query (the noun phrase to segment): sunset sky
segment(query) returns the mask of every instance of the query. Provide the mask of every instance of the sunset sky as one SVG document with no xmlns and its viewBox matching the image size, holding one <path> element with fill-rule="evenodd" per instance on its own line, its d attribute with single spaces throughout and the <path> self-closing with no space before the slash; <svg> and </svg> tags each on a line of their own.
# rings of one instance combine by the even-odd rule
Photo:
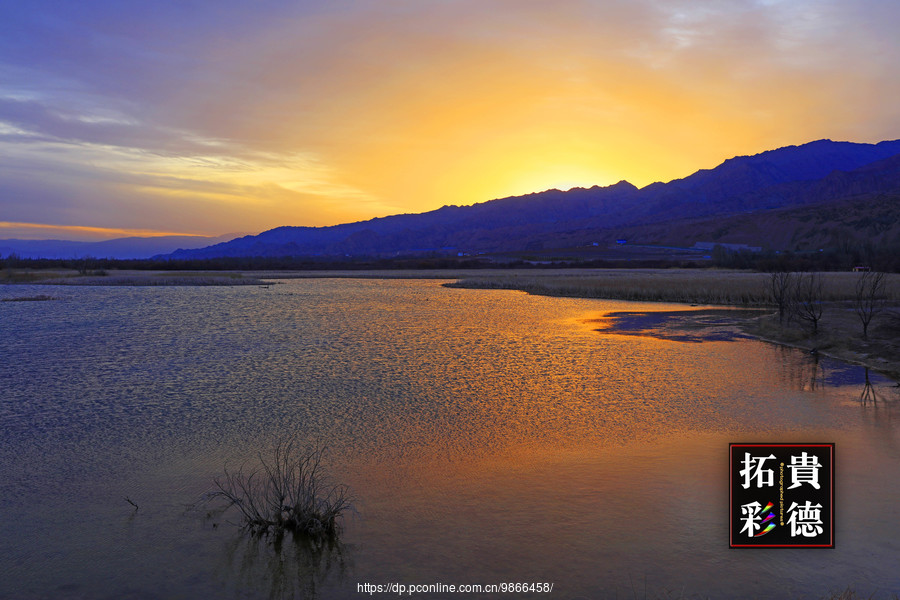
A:
<svg viewBox="0 0 900 600">
<path fill-rule="evenodd" d="M 881 0 L 824 1 L 514 0 L 153 0 L 4 0 L 0 5 L 0 238 L 98 239 L 128 235 L 253 233 L 283 225 L 327 225 L 557 188 L 611 184 L 624 179 L 640 186 L 681 177 L 731 157 L 824 138 L 864 142 L 900 138 L 900 3 Z"/>
</svg>

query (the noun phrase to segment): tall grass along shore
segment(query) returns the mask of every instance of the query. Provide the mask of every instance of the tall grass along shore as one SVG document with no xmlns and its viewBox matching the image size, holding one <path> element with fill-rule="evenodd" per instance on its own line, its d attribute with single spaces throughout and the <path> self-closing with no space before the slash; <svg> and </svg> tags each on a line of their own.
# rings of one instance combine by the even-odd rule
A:
<svg viewBox="0 0 900 600">
<path fill-rule="evenodd" d="M 763 307 L 774 306 L 770 288 L 770 274 L 754 272 L 704 269 L 599 269 L 541 272 L 532 270 L 498 274 L 481 275 L 476 272 L 445 286 L 463 288 L 519 290 L 538 295 L 612 299 L 640 301 Z M 861 274 L 848 272 L 820 273 L 823 280 L 823 302 L 850 301 L 854 299 L 855 285 Z M 888 274 L 887 291 L 891 303 L 900 303 L 900 275 Z"/>
</svg>

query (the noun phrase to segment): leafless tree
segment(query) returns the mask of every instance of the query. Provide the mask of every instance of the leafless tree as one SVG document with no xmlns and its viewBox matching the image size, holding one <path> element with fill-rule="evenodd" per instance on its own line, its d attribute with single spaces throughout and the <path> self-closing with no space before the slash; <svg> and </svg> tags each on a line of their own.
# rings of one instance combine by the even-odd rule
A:
<svg viewBox="0 0 900 600">
<path fill-rule="evenodd" d="M 863 328 L 863 338 L 868 339 L 868 327 L 873 318 L 884 309 L 886 303 L 885 284 L 885 273 L 879 272 L 866 271 L 861 273 L 855 288 L 855 310 L 861 321 Z"/>
<path fill-rule="evenodd" d="M 794 290 L 794 302 L 798 317 L 812 325 L 814 335 L 818 330 L 818 325 L 823 313 L 823 286 L 821 277 L 816 273 L 799 273 Z"/>
<path fill-rule="evenodd" d="M 783 323 L 784 318 L 788 311 L 790 306 L 792 285 L 793 285 L 793 274 L 789 272 L 773 272 L 770 276 L 770 291 L 774 302 L 778 308 L 779 322 Z"/>
</svg>

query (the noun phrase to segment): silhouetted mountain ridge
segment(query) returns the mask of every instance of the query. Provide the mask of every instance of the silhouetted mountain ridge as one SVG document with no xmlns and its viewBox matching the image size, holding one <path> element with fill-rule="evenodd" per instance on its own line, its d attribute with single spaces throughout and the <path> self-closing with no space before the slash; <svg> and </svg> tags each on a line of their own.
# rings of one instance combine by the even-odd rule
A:
<svg viewBox="0 0 900 600">
<path fill-rule="evenodd" d="M 631 228 L 674 221 L 732 216 L 751 212 L 789 208 L 827 202 L 854 195 L 900 191 L 900 140 L 869 144 L 820 140 L 806 144 L 728 159 L 713 169 L 702 170 L 682 179 L 652 184 L 640 190 L 625 180 L 607 187 L 577 188 L 567 191 L 553 190 L 483 202 L 469 206 L 449 206 L 419 214 L 404 214 L 327 227 L 282 227 L 201 249 L 179 250 L 167 258 L 211 258 L 227 256 L 386 256 L 435 252 L 491 252 L 524 250 L 538 242 L 542 247 L 553 247 L 554 239 L 564 240 L 593 235 L 624 227 Z"/>
</svg>

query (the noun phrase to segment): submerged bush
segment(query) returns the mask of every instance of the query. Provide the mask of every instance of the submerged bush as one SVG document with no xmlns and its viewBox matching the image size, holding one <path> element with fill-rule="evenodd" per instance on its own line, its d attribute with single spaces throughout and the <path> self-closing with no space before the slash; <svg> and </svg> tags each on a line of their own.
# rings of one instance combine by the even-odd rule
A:
<svg viewBox="0 0 900 600">
<path fill-rule="evenodd" d="M 323 465 L 324 448 L 318 445 L 299 449 L 293 441 L 277 443 L 270 459 L 259 454 L 259 465 L 249 469 L 245 465 L 232 473 L 226 469 L 223 476 L 214 480 L 216 489 L 206 495 L 206 502 L 225 502 L 224 510 L 234 508 L 240 513 L 242 526 L 256 535 L 270 534 L 281 535 L 286 531 L 318 538 L 336 536 L 340 530 L 340 521 L 345 512 L 353 510 L 353 498 L 346 485 L 331 483 Z"/>
</svg>

